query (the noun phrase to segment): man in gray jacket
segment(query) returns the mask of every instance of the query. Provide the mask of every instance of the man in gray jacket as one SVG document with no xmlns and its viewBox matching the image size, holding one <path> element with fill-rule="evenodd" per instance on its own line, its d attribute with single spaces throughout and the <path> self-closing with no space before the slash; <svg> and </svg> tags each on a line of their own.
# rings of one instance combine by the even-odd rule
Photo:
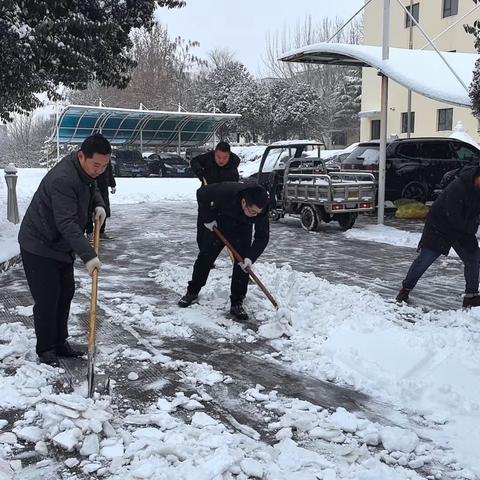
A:
<svg viewBox="0 0 480 480">
<path fill-rule="evenodd" d="M 107 167 L 110 161 L 111 147 L 108 141 L 99 133 L 87 138 L 82 144 L 80 150 L 65 157 L 45 175 L 33 197 L 22 222 L 19 233 L 19 241 L 24 269 L 28 283 L 34 302 L 34 321 L 37 340 L 36 351 L 42 363 L 58 366 L 58 357 L 79 357 L 85 353 L 73 348 L 68 342 L 68 321 L 70 306 L 75 290 L 73 271 L 75 255 L 78 255 L 85 264 L 90 275 L 102 265 L 84 234 L 88 219 L 89 212 L 94 211 L 95 218 L 102 224 L 106 217 L 105 206 L 95 180 Z"/>
</svg>

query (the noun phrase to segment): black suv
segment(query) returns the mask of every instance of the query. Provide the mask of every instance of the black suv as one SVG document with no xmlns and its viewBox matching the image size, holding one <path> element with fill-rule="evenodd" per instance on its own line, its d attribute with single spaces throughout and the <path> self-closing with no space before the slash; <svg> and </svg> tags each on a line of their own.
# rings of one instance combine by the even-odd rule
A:
<svg viewBox="0 0 480 480">
<path fill-rule="evenodd" d="M 424 203 L 433 199 L 433 193 L 446 173 L 455 169 L 471 164 L 480 164 L 480 150 L 469 144 L 453 138 L 412 138 L 410 139 L 398 139 L 388 142 L 387 147 L 386 174 L 386 200 L 394 201 L 403 198 L 416 200 Z M 341 164 L 341 170 L 366 170 L 375 174 L 378 173 L 379 160 L 379 141 L 361 142 Z"/>
<path fill-rule="evenodd" d="M 148 177 L 150 174 L 147 161 L 142 156 L 141 151 L 131 150 L 114 150 L 112 153 L 112 165 L 115 177 L 135 177 L 139 176 Z"/>
<path fill-rule="evenodd" d="M 154 153 L 147 156 L 146 159 L 148 163 L 150 174 L 161 177 L 194 177 L 193 173 L 190 168 L 189 163 L 176 153 Z"/>
</svg>

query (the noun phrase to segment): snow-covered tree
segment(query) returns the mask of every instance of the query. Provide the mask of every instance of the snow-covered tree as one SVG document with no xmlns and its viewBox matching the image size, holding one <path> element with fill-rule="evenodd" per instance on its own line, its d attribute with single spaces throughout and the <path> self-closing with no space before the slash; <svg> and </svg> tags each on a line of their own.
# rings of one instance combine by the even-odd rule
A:
<svg viewBox="0 0 480 480">
<path fill-rule="evenodd" d="M 231 91 L 228 101 L 228 108 L 230 112 L 242 114 L 241 118 L 235 122 L 235 129 L 236 133 L 240 134 L 248 141 L 256 142 L 266 129 L 268 120 L 268 116 L 270 109 L 268 88 L 262 83 L 250 76 L 247 80 L 234 86 Z"/>
<path fill-rule="evenodd" d="M 0 66 L 0 119 L 11 120 L 11 112 L 25 113 L 39 106 L 40 102 L 35 93 L 46 92 L 50 99 L 58 98 L 57 87 L 61 84 L 69 88 L 84 89 L 90 81 L 95 80 L 101 85 L 124 88 L 129 82 L 131 69 L 135 64 L 129 51 L 131 46 L 130 32 L 134 28 L 150 28 L 153 24 L 153 14 L 157 5 L 171 8 L 183 6 L 183 0 L 140 0 L 136 1 L 114 0 L 1 0 L 0 5 L 0 55 L 2 59 Z"/>
<path fill-rule="evenodd" d="M 480 118 L 480 60 L 477 60 L 474 72 L 473 80 L 470 86 L 470 97 L 472 101 L 472 105 L 473 113 L 477 118 Z M 465 30 L 470 33 L 475 37 L 475 47 L 480 54 L 480 20 L 476 19 L 472 25 L 465 25 Z M 479 0 L 472 0 L 476 3 L 479 3 Z"/>
<path fill-rule="evenodd" d="M 126 89 L 120 89 L 113 87 L 102 87 L 97 81 L 91 82 L 85 90 L 71 92 L 69 96 L 72 103 L 87 104 L 97 104 L 99 97 L 105 105 L 111 105 L 129 108 L 138 108 L 141 102 L 149 109 L 159 109 L 176 110 L 179 103 L 186 108 L 190 106 L 191 101 L 189 97 L 191 86 L 191 79 L 190 70 L 199 65 L 203 65 L 203 61 L 194 54 L 194 49 L 198 46 L 198 42 L 185 40 L 180 37 L 170 38 L 167 28 L 157 22 L 151 30 L 139 29 L 132 34 L 132 44 L 131 55 L 136 64 L 131 73 L 131 79 Z"/>
<path fill-rule="evenodd" d="M 269 96 L 270 106 L 270 112 L 269 125 L 265 136 L 270 140 L 277 140 L 291 138 L 300 138 L 315 137 L 318 132 L 319 119 L 322 115 L 321 99 L 315 89 L 306 83 L 299 83 L 291 84 L 285 81 L 271 83 Z"/>
<path fill-rule="evenodd" d="M 335 102 L 337 107 L 335 115 L 335 127 L 339 130 L 354 132 L 359 132 L 359 119 L 358 114 L 361 108 L 361 95 L 362 81 L 360 69 L 356 68 L 345 69 L 345 74 L 344 81 L 339 84 L 335 94 Z"/>
</svg>

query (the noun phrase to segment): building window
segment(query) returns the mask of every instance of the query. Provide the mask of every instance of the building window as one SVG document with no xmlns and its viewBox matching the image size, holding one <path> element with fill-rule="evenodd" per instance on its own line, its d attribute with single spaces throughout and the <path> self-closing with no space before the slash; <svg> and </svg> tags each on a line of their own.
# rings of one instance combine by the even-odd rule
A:
<svg viewBox="0 0 480 480">
<path fill-rule="evenodd" d="M 438 112 L 437 126 L 437 130 L 440 131 L 452 130 L 453 120 L 453 108 L 449 108 L 447 109 L 439 109 Z"/>
<path fill-rule="evenodd" d="M 408 112 L 405 112 L 401 114 L 401 133 L 408 133 Z M 415 129 L 415 112 L 410 112 L 410 133 L 413 133 Z"/>
<path fill-rule="evenodd" d="M 418 22 L 419 20 L 419 3 L 414 3 L 411 8 L 410 5 L 406 7 L 407 11 L 411 13 L 414 19 Z M 411 20 L 410 16 L 406 13 L 405 16 L 405 28 L 409 28 L 412 24 L 415 25 Z"/>
<path fill-rule="evenodd" d="M 376 140 L 380 139 L 380 120 L 371 120 L 371 140 Z"/>
<path fill-rule="evenodd" d="M 443 15 L 442 13 L 443 18 L 453 16 L 458 14 L 458 0 L 443 0 Z"/>
</svg>

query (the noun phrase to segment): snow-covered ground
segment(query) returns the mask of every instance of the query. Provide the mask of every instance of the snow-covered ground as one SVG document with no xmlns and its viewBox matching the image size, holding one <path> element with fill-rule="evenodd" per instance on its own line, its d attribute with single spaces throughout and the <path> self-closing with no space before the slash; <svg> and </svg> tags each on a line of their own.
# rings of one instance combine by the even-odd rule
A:
<svg viewBox="0 0 480 480">
<path fill-rule="evenodd" d="M 400 307 L 367 290 L 350 285 L 332 283 L 323 278 L 260 259 L 255 269 L 291 317 L 291 326 L 279 322 L 276 312 L 257 288 L 251 285 L 245 306 L 261 326 L 257 332 L 242 327 L 225 317 L 229 293 L 230 260 L 221 256 L 196 306 L 179 311 L 175 302 L 184 291 L 194 258 L 194 197 L 198 182 L 193 179 L 119 179 L 118 193 L 111 197 L 114 204 L 150 202 L 172 211 L 155 215 L 144 206 L 120 207 L 128 213 L 112 222 L 112 228 L 129 232 L 108 245 L 102 273 L 100 306 L 110 328 L 120 328 L 139 337 L 135 347 L 118 344 L 99 347 L 99 368 L 116 363 L 137 391 L 148 389 L 141 379 L 142 370 L 158 364 L 162 367 L 153 398 L 140 404 L 117 395 L 85 400 L 79 387 L 70 395 L 58 393 L 54 385 L 65 380 L 61 371 L 36 364 L 33 329 L 20 322 L 0 324 L 0 479 L 72 478 L 80 473 L 95 478 L 164 480 L 198 478 L 208 480 L 261 478 L 265 480 L 416 480 L 422 478 L 480 479 L 480 415 L 479 410 L 480 310 L 426 312 L 414 307 Z M 319 401 L 304 400 L 305 392 L 282 384 L 281 376 L 248 382 L 248 367 L 240 384 L 236 362 L 211 362 L 208 352 L 195 359 L 174 357 L 169 346 L 196 338 L 217 353 L 238 346 L 247 367 L 252 360 L 310 379 L 327 382 L 325 388 L 349 387 L 366 399 L 354 403 L 346 394 L 336 397 L 339 403 L 328 408 Z M 366 240 L 416 248 L 419 235 L 389 227 L 366 227 L 344 233 L 351 241 Z M 84 334 L 75 320 L 88 309 L 89 279 L 79 267 L 79 286 L 72 311 L 72 334 Z M 0 319 L 8 313 L 31 318 L 31 305 L 11 307 L 0 304 Z M 30 197 L 44 173 L 31 171 L 30 186 L 19 183 L 20 194 Z M 242 420 L 212 413 L 223 402 L 241 413 Z M 23 283 L 1 285 L 5 292 L 17 293 L 27 286 Z M 224 398 L 230 385 L 240 385 L 238 398 Z M 173 374 L 179 381 L 169 389 L 161 390 Z M 8 412 L 19 410 L 14 425 Z M 246 415 L 244 404 L 252 406 Z"/>
</svg>

